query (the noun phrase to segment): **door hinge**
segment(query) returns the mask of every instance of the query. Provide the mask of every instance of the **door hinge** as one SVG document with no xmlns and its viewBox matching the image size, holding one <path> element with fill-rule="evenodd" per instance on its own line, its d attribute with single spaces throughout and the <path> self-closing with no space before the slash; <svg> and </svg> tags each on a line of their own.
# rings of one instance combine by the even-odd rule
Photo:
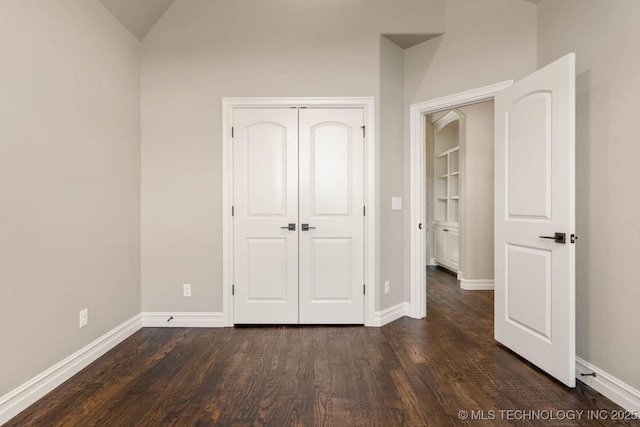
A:
<svg viewBox="0 0 640 427">
<path fill-rule="evenodd" d="M 232 125 L 231 132 L 231 137 L 234 138 L 234 128 Z"/>
<path fill-rule="evenodd" d="M 363 137 L 366 137 L 366 126 L 362 125 L 364 126 L 361 126 L 363 133 Z"/>
<path fill-rule="evenodd" d="M 363 284 L 363 295 L 366 295 L 366 285 Z"/>
<path fill-rule="evenodd" d="M 363 206 L 363 216 L 366 216 L 366 206 Z"/>
<path fill-rule="evenodd" d="M 235 294 L 235 285 L 232 285 L 232 296 L 236 295 Z"/>
<path fill-rule="evenodd" d="M 575 244 L 577 239 L 578 239 L 578 236 L 574 234 L 571 234 L 570 238 L 570 242 L 573 244 Z"/>
<path fill-rule="evenodd" d="M 232 211 L 231 214 L 233 218 L 234 215 L 234 207 L 233 205 L 231 211 Z"/>
</svg>

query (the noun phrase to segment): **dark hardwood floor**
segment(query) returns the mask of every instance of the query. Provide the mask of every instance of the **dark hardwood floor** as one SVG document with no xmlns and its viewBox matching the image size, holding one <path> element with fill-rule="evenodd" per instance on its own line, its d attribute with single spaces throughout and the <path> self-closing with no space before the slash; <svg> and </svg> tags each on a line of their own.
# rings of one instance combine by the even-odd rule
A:
<svg viewBox="0 0 640 427">
<path fill-rule="evenodd" d="M 589 410 L 609 411 L 619 408 L 607 399 L 580 383 L 574 391 L 564 387 L 493 341 L 492 291 L 462 292 L 453 276 L 436 269 L 429 269 L 428 316 L 425 320 L 401 319 L 382 328 L 346 327 L 250 327 L 219 329 L 143 329 L 9 422 L 6 426 L 195 426 L 218 425 L 250 426 L 261 425 L 282 426 L 305 425 L 347 426 L 552 425 L 640 425 L 634 421 L 616 423 L 610 420 L 589 420 Z M 563 418 L 568 415 L 576 420 L 521 420 L 526 416 Z M 460 411 L 468 411 L 469 419 L 460 418 Z M 517 410 L 533 412 L 499 412 Z"/>
</svg>

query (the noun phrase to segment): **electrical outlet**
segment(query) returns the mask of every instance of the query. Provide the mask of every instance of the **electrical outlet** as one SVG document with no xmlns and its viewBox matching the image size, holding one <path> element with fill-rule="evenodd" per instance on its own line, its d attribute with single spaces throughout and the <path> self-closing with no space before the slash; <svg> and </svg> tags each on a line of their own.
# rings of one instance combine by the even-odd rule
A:
<svg viewBox="0 0 640 427">
<path fill-rule="evenodd" d="M 191 297 L 191 284 L 183 284 L 183 296 L 186 297 Z"/>
<path fill-rule="evenodd" d="M 384 282 L 384 293 L 386 294 L 390 293 L 390 280 L 389 282 L 388 280 Z"/>
<path fill-rule="evenodd" d="M 79 327 L 82 328 L 88 325 L 88 309 L 84 309 L 79 312 Z"/>
</svg>

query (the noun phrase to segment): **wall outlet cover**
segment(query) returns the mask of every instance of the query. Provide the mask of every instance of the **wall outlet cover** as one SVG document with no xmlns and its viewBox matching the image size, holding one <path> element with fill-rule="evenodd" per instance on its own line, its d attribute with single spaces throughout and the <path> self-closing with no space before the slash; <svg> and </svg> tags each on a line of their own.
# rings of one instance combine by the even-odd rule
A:
<svg viewBox="0 0 640 427">
<path fill-rule="evenodd" d="M 191 292 L 191 284 L 183 284 L 183 296 L 186 297 L 191 297 L 192 293 Z"/>
</svg>

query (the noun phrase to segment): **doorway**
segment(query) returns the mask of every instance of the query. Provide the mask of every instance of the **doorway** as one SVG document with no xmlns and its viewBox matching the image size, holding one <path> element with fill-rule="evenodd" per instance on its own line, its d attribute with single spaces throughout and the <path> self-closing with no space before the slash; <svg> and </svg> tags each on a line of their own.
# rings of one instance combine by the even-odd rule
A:
<svg viewBox="0 0 640 427">
<path fill-rule="evenodd" d="M 492 290 L 494 286 L 494 227 L 494 101 L 484 101 L 426 115 L 426 142 L 427 148 L 426 167 L 427 173 L 426 203 L 427 264 L 441 266 L 455 273 L 463 290 Z"/>
<path fill-rule="evenodd" d="M 426 144 L 427 127 L 426 116 L 432 114 L 486 101 L 492 101 L 496 94 L 512 85 L 514 81 L 507 81 L 454 95 L 412 105 L 410 111 L 410 171 L 411 193 L 410 222 L 411 226 L 410 241 L 410 307 L 411 318 L 424 318 L 427 313 L 426 289 L 423 285 L 426 281 L 426 272 L 424 267 L 429 263 L 427 257 L 427 211 L 425 198 L 427 193 Z M 413 224 L 416 224 L 419 232 L 413 232 Z"/>
</svg>

